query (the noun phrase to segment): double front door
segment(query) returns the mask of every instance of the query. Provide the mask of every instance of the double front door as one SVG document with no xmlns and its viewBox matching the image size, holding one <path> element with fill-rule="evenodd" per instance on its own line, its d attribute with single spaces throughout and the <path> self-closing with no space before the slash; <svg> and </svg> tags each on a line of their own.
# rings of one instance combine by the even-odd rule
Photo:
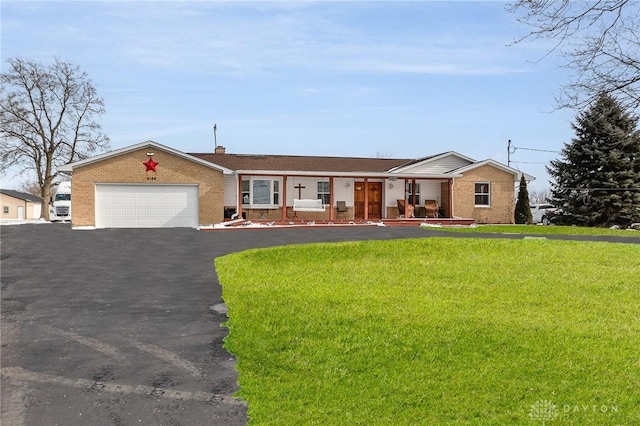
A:
<svg viewBox="0 0 640 426">
<path fill-rule="evenodd" d="M 354 219 L 365 219 L 365 210 L 368 210 L 368 220 L 377 220 L 382 218 L 382 182 L 370 182 L 366 185 L 367 191 L 365 191 L 365 182 L 354 182 Z M 368 194 L 367 199 L 365 204 L 365 193 Z"/>
</svg>

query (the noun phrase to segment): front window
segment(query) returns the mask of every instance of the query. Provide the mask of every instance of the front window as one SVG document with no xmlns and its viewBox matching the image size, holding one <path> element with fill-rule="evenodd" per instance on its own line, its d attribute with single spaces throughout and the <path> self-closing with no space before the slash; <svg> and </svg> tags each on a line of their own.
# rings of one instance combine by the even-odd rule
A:
<svg viewBox="0 0 640 426">
<path fill-rule="evenodd" d="M 3 206 L 3 212 L 4 214 L 8 214 L 9 212 L 9 206 Z"/>
<path fill-rule="evenodd" d="M 482 182 L 480 183 L 475 183 L 475 206 L 490 206 L 490 183 L 486 182 Z"/>
<path fill-rule="evenodd" d="M 71 194 L 56 194 L 55 197 L 55 201 L 70 201 L 71 199 Z"/>
<path fill-rule="evenodd" d="M 272 197 L 274 206 L 275 205 L 279 205 L 279 192 L 280 194 L 279 187 L 279 181 L 277 180 L 273 180 L 273 192 Z"/>
<path fill-rule="evenodd" d="M 252 204 L 265 205 L 271 204 L 271 181 L 264 179 L 256 179 L 252 181 Z"/>
<path fill-rule="evenodd" d="M 250 202 L 250 181 L 248 180 L 243 180 L 242 183 L 242 204 L 248 205 Z"/>
<path fill-rule="evenodd" d="M 414 205 L 420 205 L 420 185 L 419 183 L 415 184 L 415 188 L 412 182 L 407 183 L 407 197 L 409 204 Z"/>
<path fill-rule="evenodd" d="M 264 178 L 252 178 L 247 180 L 242 180 L 242 204 L 250 206 L 269 207 L 279 205 L 280 185 L 279 180 Z"/>
<path fill-rule="evenodd" d="M 322 200 L 322 204 L 327 205 L 331 204 L 330 203 L 330 185 L 329 181 L 318 181 L 317 184 L 317 199 L 321 199 Z"/>
</svg>

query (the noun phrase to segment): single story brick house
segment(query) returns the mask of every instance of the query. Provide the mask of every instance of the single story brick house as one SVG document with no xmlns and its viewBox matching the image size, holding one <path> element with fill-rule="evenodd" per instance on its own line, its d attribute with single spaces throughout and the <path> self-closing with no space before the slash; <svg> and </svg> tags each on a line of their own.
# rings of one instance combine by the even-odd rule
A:
<svg viewBox="0 0 640 426">
<path fill-rule="evenodd" d="M 43 201 L 41 198 L 28 193 L 12 190 L 0 189 L 0 204 L 2 207 L 2 212 L 1 219 L 30 220 L 35 219 L 39 219 L 41 216 Z"/>
<path fill-rule="evenodd" d="M 416 159 L 370 158 L 231 154 L 218 145 L 213 153 L 186 153 L 151 141 L 147 141 L 63 166 L 60 171 L 72 175 L 72 226 L 77 227 L 192 227 L 220 223 L 226 219 L 243 217 L 249 220 L 294 220 L 335 221 L 339 220 L 370 221 L 408 217 L 470 218 L 479 223 L 513 223 L 516 188 L 522 172 L 490 159 L 478 161 L 452 151 Z M 535 179 L 525 174 L 527 180 Z"/>
</svg>

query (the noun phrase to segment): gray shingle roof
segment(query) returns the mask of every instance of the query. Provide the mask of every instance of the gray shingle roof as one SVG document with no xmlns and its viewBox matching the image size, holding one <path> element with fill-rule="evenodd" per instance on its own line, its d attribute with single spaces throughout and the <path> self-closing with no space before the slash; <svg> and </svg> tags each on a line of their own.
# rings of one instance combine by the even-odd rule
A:
<svg viewBox="0 0 640 426">
<path fill-rule="evenodd" d="M 297 171 L 322 172 L 386 172 L 396 167 L 415 161 L 414 159 L 364 158 L 354 157 L 303 156 L 281 155 L 259 155 L 237 154 L 189 153 L 190 155 L 233 170 Z"/>
<path fill-rule="evenodd" d="M 32 202 L 40 202 L 44 201 L 41 198 L 31 194 L 17 191 L 14 190 L 0 189 L 0 193 L 19 199 Z"/>
</svg>

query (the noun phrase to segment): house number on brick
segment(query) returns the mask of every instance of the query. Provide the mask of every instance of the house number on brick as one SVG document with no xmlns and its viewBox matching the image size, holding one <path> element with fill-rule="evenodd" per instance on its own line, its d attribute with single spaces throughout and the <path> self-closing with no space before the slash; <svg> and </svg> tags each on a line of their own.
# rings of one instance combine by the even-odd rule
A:
<svg viewBox="0 0 640 426">
<path fill-rule="evenodd" d="M 156 175 L 155 177 L 156 169 L 156 168 L 159 163 L 154 161 L 150 156 L 147 161 L 142 163 L 146 168 L 145 173 L 147 182 L 148 181 L 156 181 Z M 149 172 L 152 172 L 150 176 Z"/>
</svg>

